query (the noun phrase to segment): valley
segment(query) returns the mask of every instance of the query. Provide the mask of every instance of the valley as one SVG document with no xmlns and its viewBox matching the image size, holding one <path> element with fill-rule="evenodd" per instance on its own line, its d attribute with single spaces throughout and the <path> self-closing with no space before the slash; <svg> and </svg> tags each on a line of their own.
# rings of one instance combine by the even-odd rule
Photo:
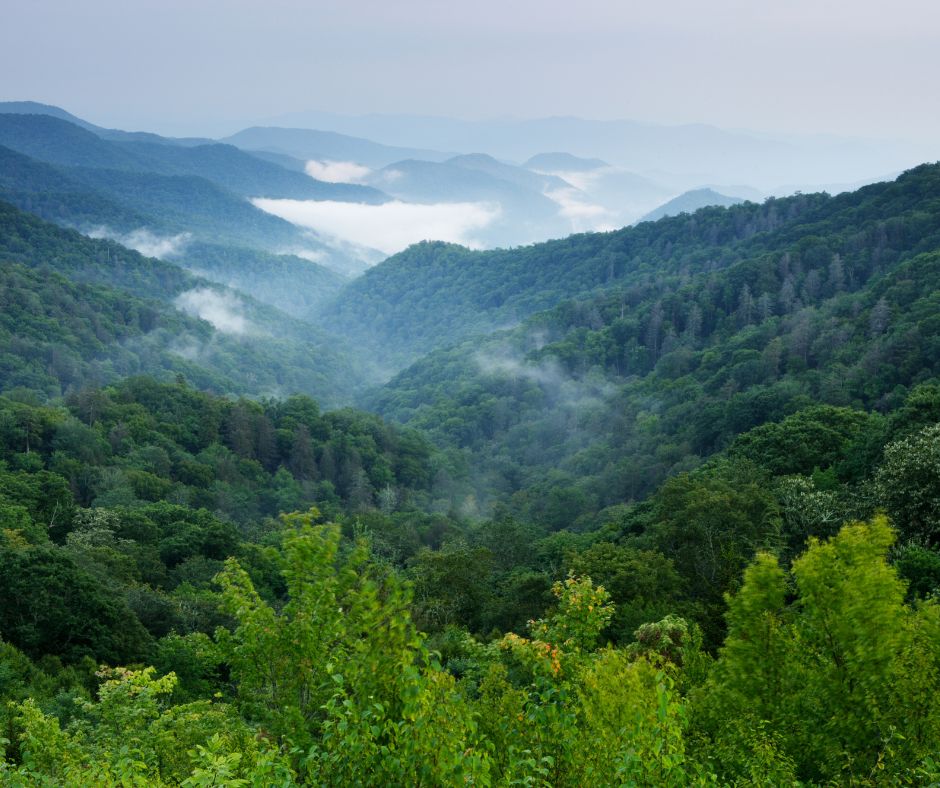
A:
<svg viewBox="0 0 940 788">
<path fill-rule="evenodd" d="M 0 698 L 0 783 L 7 785 L 929 785 L 939 780 L 940 705 L 940 163 L 909 163 L 882 147 L 863 173 L 836 156 L 826 171 L 812 164 L 832 146 L 803 140 L 802 169 L 785 167 L 797 144 L 708 128 L 552 119 L 523 123 L 319 114 L 210 139 L 108 129 L 48 104 L 0 103 Z M 813 174 L 832 184 L 856 176 L 857 188 L 803 191 Z"/>
</svg>

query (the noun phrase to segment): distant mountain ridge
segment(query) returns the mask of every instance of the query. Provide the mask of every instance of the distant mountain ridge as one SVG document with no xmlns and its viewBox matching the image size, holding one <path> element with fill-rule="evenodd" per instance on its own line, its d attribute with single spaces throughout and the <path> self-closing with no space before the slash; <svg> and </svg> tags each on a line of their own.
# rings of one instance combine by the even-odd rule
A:
<svg viewBox="0 0 940 788">
<path fill-rule="evenodd" d="M 387 198 L 379 192 L 362 186 L 323 183 L 306 175 L 254 157 L 233 146 L 216 144 L 187 147 L 136 141 L 121 142 L 102 139 L 93 132 L 51 115 L 30 115 L 0 114 L 0 144 L 35 158 L 55 164 L 167 175 L 200 176 L 245 197 L 267 197 L 299 199 L 329 199 L 373 203 L 383 202 Z"/>
<path fill-rule="evenodd" d="M 424 149 L 385 145 L 366 139 L 354 137 L 331 131 L 322 131 L 311 129 L 271 127 L 250 127 L 220 140 L 248 151 L 256 150 L 283 154 L 306 160 L 353 162 L 375 168 L 379 168 L 403 159 L 420 159 L 428 161 L 444 161 L 454 154 Z"/>
<path fill-rule="evenodd" d="M 565 151 L 577 157 L 603 160 L 618 167 L 652 177 L 656 169 L 682 176 L 675 191 L 689 190 L 703 183 L 743 182 L 766 192 L 783 183 L 814 184 L 858 181 L 862 176 L 876 177 L 888 172 L 907 169 L 923 161 L 937 159 L 936 147 L 848 138 L 775 135 L 728 130 L 701 123 L 671 124 L 623 120 L 597 120 L 574 117 L 512 118 L 473 120 L 421 115 L 374 114 L 358 116 L 321 112 L 298 112 L 265 121 L 272 125 L 308 126 L 371 139 L 387 145 L 407 145 L 438 150 L 466 151 L 481 150 L 501 160 L 523 162 L 544 151 Z"/>
<path fill-rule="evenodd" d="M 655 221 L 664 217 L 675 216 L 684 213 L 692 213 L 704 207 L 713 206 L 729 207 L 744 202 L 741 198 L 724 195 L 709 188 L 703 188 L 686 192 L 674 198 L 642 217 L 638 222 Z"/>
<path fill-rule="evenodd" d="M 532 170 L 553 172 L 558 171 L 588 171 L 612 166 L 608 163 L 598 158 L 582 158 L 566 152 L 548 152 L 534 155 L 524 162 L 523 166 Z"/>
</svg>

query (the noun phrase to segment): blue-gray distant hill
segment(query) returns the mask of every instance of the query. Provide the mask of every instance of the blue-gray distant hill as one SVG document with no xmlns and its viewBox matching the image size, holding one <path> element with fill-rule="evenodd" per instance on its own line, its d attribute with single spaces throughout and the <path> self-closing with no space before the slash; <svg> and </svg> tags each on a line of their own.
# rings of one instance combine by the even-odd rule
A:
<svg viewBox="0 0 940 788">
<path fill-rule="evenodd" d="M 354 162 L 368 167 L 379 168 L 400 160 L 412 158 L 440 162 L 454 155 L 432 150 L 384 145 L 370 140 L 341 134 L 334 132 L 309 129 L 268 127 L 250 127 L 220 141 L 248 151 L 260 151 L 283 154 L 306 160 Z"/>
<path fill-rule="evenodd" d="M 610 167 L 609 163 L 597 158 L 582 158 L 566 152 L 547 152 L 534 155 L 526 161 L 523 166 L 532 170 L 554 172 L 558 171 L 581 172 L 595 170 L 601 168 Z"/>
<path fill-rule="evenodd" d="M 0 114 L 12 114 L 45 115 L 64 120 L 87 130 L 104 139 L 123 141 L 146 141 L 162 144 L 190 146 L 194 145 L 211 144 L 213 140 L 206 138 L 177 138 L 165 137 L 154 133 L 141 131 L 127 131 L 102 127 L 80 118 L 60 107 L 32 101 L 11 101 L 9 102 L 0 102 Z"/>
<path fill-rule="evenodd" d="M 472 120 L 430 116 L 379 114 L 352 116 L 318 112 L 303 112 L 280 118 L 273 125 L 307 126 L 380 141 L 387 145 L 403 145 L 459 152 L 480 150 L 505 161 L 524 161 L 541 152 L 566 151 L 578 157 L 600 159 L 625 170 L 646 174 L 658 171 L 684 176 L 676 191 L 707 183 L 747 183 L 766 192 L 784 182 L 801 183 L 805 193 L 812 184 L 857 181 L 861 175 L 876 176 L 935 158 L 936 150 L 928 145 L 829 136 L 772 135 L 724 129 L 704 124 L 667 125 L 625 119 L 597 120 L 573 117 L 553 117 L 529 119 L 507 118 Z"/>
<path fill-rule="evenodd" d="M 451 203 L 475 203 L 485 205 L 496 213 L 494 220 L 475 234 L 475 240 L 486 247 L 519 245 L 553 237 L 564 237 L 572 232 L 571 223 L 561 214 L 561 205 L 545 194 L 553 189 L 571 188 L 561 180 L 502 163 L 482 154 L 455 157 L 443 163 L 411 159 L 396 162 L 372 173 L 367 181 L 384 192 L 407 202 L 428 204 Z"/>
<path fill-rule="evenodd" d="M 691 214 L 702 208 L 712 206 L 727 207 L 745 202 L 741 198 L 725 195 L 708 188 L 703 188 L 686 192 L 670 200 L 641 218 L 639 222 L 654 221 L 666 217 L 679 215 L 685 213 Z"/>
<path fill-rule="evenodd" d="M 104 169 L 126 172 L 145 172 L 168 176 L 195 176 L 204 178 L 240 196 L 321 200 L 336 200 L 376 204 L 386 201 L 386 197 L 376 190 L 362 186 L 321 182 L 303 174 L 253 156 L 231 145 L 213 144 L 188 147 L 140 141 L 117 141 L 103 139 L 93 132 L 60 118 L 49 115 L 0 114 L 0 144 L 34 158 L 58 165 Z"/>
<path fill-rule="evenodd" d="M 527 160 L 523 166 L 532 172 L 558 177 L 578 188 L 588 202 L 602 206 L 610 220 L 609 226 L 621 226 L 632 223 L 674 193 L 672 189 L 650 178 L 622 168 L 613 166 L 600 159 L 579 157 L 566 152 L 540 153 Z"/>
</svg>

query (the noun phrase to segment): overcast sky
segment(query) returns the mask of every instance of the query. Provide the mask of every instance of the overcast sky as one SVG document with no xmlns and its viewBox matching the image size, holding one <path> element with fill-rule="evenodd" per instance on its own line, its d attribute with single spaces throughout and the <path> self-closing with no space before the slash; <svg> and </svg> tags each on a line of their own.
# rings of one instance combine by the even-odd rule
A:
<svg viewBox="0 0 940 788">
<path fill-rule="evenodd" d="M 166 132 L 222 135 L 257 120 L 306 109 L 348 113 L 416 113 L 475 118 L 571 115 L 602 119 L 623 118 L 672 123 L 695 122 L 766 131 L 828 132 L 925 140 L 940 135 L 940 2 L 936 0 L 787 0 L 771 3 L 754 0 L 520 0 L 161 0 L 5 0 L 0 28 L 0 99 L 30 99 L 55 104 L 102 125 Z"/>
</svg>

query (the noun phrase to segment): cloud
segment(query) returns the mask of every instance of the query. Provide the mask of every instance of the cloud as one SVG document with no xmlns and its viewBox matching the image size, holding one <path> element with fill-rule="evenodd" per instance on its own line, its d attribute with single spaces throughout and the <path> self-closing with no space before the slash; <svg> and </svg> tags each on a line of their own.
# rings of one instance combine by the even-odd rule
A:
<svg viewBox="0 0 940 788">
<path fill-rule="evenodd" d="M 173 236 L 160 236 L 145 228 L 140 228 L 127 233 L 123 233 L 104 226 L 98 226 L 84 233 L 90 237 L 98 239 L 105 238 L 115 241 L 128 248 L 133 249 L 148 257 L 167 259 L 179 256 L 192 238 L 189 233 L 184 233 Z"/>
<path fill-rule="evenodd" d="M 195 288 L 179 295 L 174 303 L 181 311 L 209 322 L 217 330 L 228 334 L 243 335 L 249 332 L 252 327 L 248 320 L 242 315 L 243 306 L 240 300 L 230 293 L 221 293 L 210 288 Z"/>
<path fill-rule="evenodd" d="M 559 214 L 571 222 L 572 228 L 575 232 L 596 231 L 605 231 L 613 229 L 617 226 L 609 212 L 604 206 L 584 201 L 585 194 L 576 188 L 559 188 L 544 191 L 545 196 L 557 203 L 560 207 Z"/>
<path fill-rule="evenodd" d="M 421 240 L 438 240 L 452 242 L 479 249 L 482 244 L 475 240 L 474 233 L 484 229 L 500 215 L 499 206 L 483 203 L 415 204 L 393 201 L 379 205 L 330 201 L 309 201 L 257 198 L 251 201 L 259 208 L 301 226 L 359 245 L 377 249 L 386 254 L 393 254 Z"/>
<path fill-rule="evenodd" d="M 289 254 L 306 260 L 314 263 L 321 264 L 328 260 L 329 256 L 324 250 L 313 250 L 305 248 L 294 248 L 282 253 Z"/>
<path fill-rule="evenodd" d="M 326 161 L 308 160 L 305 166 L 306 173 L 313 178 L 322 181 L 334 183 L 360 183 L 372 172 L 369 168 L 352 162 L 344 161 Z"/>
<path fill-rule="evenodd" d="M 604 407 L 604 401 L 615 392 L 616 388 L 599 373 L 591 372 L 584 376 L 576 377 L 566 372 L 558 361 L 550 357 L 533 362 L 522 357 L 516 348 L 502 347 L 479 352 L 474 355 L 474 360 L 481 373 L 531 381 L 541 387 L 555 406 L 578 408 Z M 528 339 L 537 346 L 544 345 L 546 338 L 539 332 Z"/>
<path fill-rule="evenodd" d="M 602 179 L 607 175 L 616 171 L 616 168 L 605 165 L 594 169 L 570 171 L 562 170 L 532 169 L 532 171 L 545 175 L 551 175 L 559 178 L 565 181 L 581 191 L 590 192 L 592 187 L 596 186 L 598 181 Z"/>
</svg>

